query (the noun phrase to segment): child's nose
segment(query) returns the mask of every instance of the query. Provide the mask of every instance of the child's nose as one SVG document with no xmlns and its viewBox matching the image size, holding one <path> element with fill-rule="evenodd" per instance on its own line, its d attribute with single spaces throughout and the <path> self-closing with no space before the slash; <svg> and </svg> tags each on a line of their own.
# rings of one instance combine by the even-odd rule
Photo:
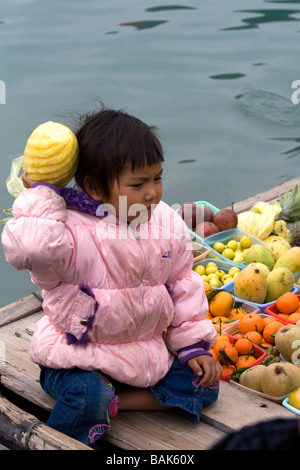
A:
<svg viewBox="0 0 300 470">
<path fill-rule="evenodd" d="M 155 187 L 149 187 L 147 190 L 146 194 L 145 195 L 145 200 L 148 201 L 154 200 L 157 196 L 157 191 Z"/>
</svg>

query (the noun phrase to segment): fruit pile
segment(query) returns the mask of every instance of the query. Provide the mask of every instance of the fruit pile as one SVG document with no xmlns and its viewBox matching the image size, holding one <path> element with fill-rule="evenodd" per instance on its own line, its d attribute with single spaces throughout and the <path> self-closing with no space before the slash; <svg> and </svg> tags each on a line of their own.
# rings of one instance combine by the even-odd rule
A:
<svg viewBox="0 0 300 470">
<path fill-rule="evenodd" d="M 199 237 L 204 238 L 219 232 L 226 230 L 237 228 L 238 218 L 237 214 L 233 209 L 225 208 L 220 210 L 215 213 L 210 207 L 205 204 L 198 204 L 190 202 L 185 202 L 179 207 L 178 213 L 183 219 L 188 227 L 196 233 Z"/>
<path fill-rule="evenodd" d="M 268 358 L 260 364 L 259 364 L 242 372 L 239 378 L 239 383 L 248 388 L 265 394 L 272 397 L 283 397 L 300 388 L 300 366 L 295 364 L 281 361 L 268 363 Z"/>
<path fill-rule="evenodd" d="M 213 249 L 218 253 L 237 264 L 243 263 L 245 260 L 246 254 L 248 250 L 252 245 L 252 239 L 250 235 L 243 235 L 239 241 L 234 239 L 230 239 L 226 244 L 220 241 L 213 243 Z"/>
<path fill-rule="evenodd" d="M 237 297 L 246 301 L 258 304 L 263 304 L 272 302 L 285 293 L 293 291 L 294 285 L 294 280 L 293 273 L 300 269 L 300 247 L 293 247 L 284 252 L 276 261 L 270 249 L 266 245 L 255 244 L 248 249 L 245 258 L 246 267 L 236 276 L 234 286 L 234 292 Z"/>
<path fill-rule="evenodd" d="M 267 309 L 266 313 L 272 312 L 276 318 L 281 319 L 290 323 L 295 323 L 300 320 L 300 302 L 299 300 L 300 296 L 292 292 L 287 292 L 279 297 L 274 304 Z"/>
<path fill-rule="evenodd" d="M 211 261 L 206 264 L 206 267 L 202 264 L 198 264 L 193 270 L 200 275 L 205 283 L 209 284 L 212 288 L 220 288 L 228 283 L 233 281 L 235 277 L 240 270 L 238 267 L 233 266 L 226 272 L 222 269 L 220 269 L 216 263 Z"/>
<path fill-rule="evenodd" d="M 214 290 L 208 283 L 204 283 L 206 293 L 209 304 L 209 310 L 208 314 L 206 318 L 211 320 L 218 334 L 221 334 L 224 327 L 229 325 L 232 322 L 237 320 L 241 318 L 248 313 L 243 307 L 242 302 L 236 303 L 232 294 L 224 290 Z"/>
<path fill-rule="evenodd" d="M 234 331 L 230 331 L 230 333 L 235 339 L 242 338 L 246 338 L 250 339 L 253 343 L 265 349 L 270 349 L 268 348 L 276 344 L 274 338 L 276 333 L 283 325 L 283 323 L 273 317 L 269 316 L 263 317 L 254 311 L 253 313 L 248 313 L 240 319 L 236 326 Z"/>
<path fill-rule="evenodd" d="M 255 391 L 262 392 L 269 396 L 281 398 L 284 396 L 291 395 L 291 400 L 296 404 L 299 398 L 300 382 L 300 351 L 299 347 L 300 341 L 300 321 L 296 325 L 283 325 L 272 335 L 275 346 L 271 346 L 268 351 L 268 357 L 264 359 L 260 365 L 255 365 L 251 370 L 249 369 L 238 371 L 231 376 L 235 379 L 239 381 L 240 384 Z"/>
<path fill-rule="evenodd" d="M 241 338 L 236 340 L 225 334 L 218 335 L 215 345 L 209 350 L 215 359 L 215 360 L 219 362 L 223 369 L 221 379 L 228 375 L 228 379 L 232 373 L 238 369 L 251 366 L 259 360 L 255 357 L 257 350 L 252 341 L 246 338 Z"/>
</svg>

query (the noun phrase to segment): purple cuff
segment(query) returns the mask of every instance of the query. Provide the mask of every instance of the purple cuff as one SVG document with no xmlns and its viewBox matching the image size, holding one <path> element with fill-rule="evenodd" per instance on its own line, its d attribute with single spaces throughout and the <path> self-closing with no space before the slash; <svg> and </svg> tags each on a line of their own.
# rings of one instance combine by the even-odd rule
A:
<svg viewBox="0 0 300 470">
<path fill-rule="evenodd" d="M 48 187 L 48 188 L 53 190 L 58 194 L 60 194 L 59 188 L 58 188 L 55 186 L 49 183 L 45 182 L 36 182 L 32 184 L 31 188 L 34 188 L 38 186 L 44 186 Z"/>
<path fill-rule="evenodd" d="M 178 359 L 181 365 L 186 365 L 189 359 L 201 355 L 208 355 L 212 356 L 212 354 L 208 351 L 209 347 L 209 343 L 205 341 L 201 341 L 193 345 L 183 348 L 178 351 Z"/>
</svg>

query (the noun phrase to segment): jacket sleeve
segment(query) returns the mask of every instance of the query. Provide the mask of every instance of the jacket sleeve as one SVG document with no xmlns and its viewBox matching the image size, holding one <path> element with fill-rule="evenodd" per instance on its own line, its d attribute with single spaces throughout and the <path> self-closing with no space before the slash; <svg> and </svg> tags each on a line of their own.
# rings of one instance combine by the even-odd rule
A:
<svg viewBox="0 0 300 470">
<path fill-rule="evenodd" d="M 67 270 L 72 257 L 73 245 L 71 234 L 66 228 L 66 205 L 64 199 L 51 189 L 45 186 L 37 186 L 37 187 L 24 190 L 15 201 L 12 209 L 14 218 L 5 224 L 2 234 L 2 244 L 4 249 L 6 260 L 18 270 L 29 269 L 33 283 L 46 290 L 56 287 Z"/>
<path fill-rule="evenodd" d="M 201 348 L 208 350 L 215 342 L 217 335 L 215 328 L 210 319 L 206 319 L 209 309 L 202 278 L 192 270 L 193 261 L 191 239 L 188 231 L 184 227 L 182 230 L 183 236 L 181 240 L 175 240 L 173 246 L 173 267 L 171 275 L 168 281 L 169 291 L 173 301 L 175 312 L 171 323 L 167 331 L 167 345 L 169 349 L 173 354 L 177 355 L 179 351 L 190 346 L 201 344 Z M 182 224 L 175 217 L 175 224 Z"/>
</svg>

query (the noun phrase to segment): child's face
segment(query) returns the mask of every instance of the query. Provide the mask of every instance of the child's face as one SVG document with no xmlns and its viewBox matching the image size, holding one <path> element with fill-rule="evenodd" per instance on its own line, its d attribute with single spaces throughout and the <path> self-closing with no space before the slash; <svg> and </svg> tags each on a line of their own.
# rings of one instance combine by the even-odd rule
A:
<svg viewBox="0 0 300 470">
<path fill-rule="evenodd" d="M 111 194 L 108 199 L 103 201 L 106 204 L 110 204 L 115 208 L 116 216 L 123 221 L 125 219 L 130 222 L 137 218 L 144 223 L 149 221 L 151 217 L 151 206 L 159 203 L 162 196 L 162 162 L 151 165 L 147 165 L 133 170 L 131 166 L 126 167 L 114 182 L 111 189 Z"/>
</svg>

